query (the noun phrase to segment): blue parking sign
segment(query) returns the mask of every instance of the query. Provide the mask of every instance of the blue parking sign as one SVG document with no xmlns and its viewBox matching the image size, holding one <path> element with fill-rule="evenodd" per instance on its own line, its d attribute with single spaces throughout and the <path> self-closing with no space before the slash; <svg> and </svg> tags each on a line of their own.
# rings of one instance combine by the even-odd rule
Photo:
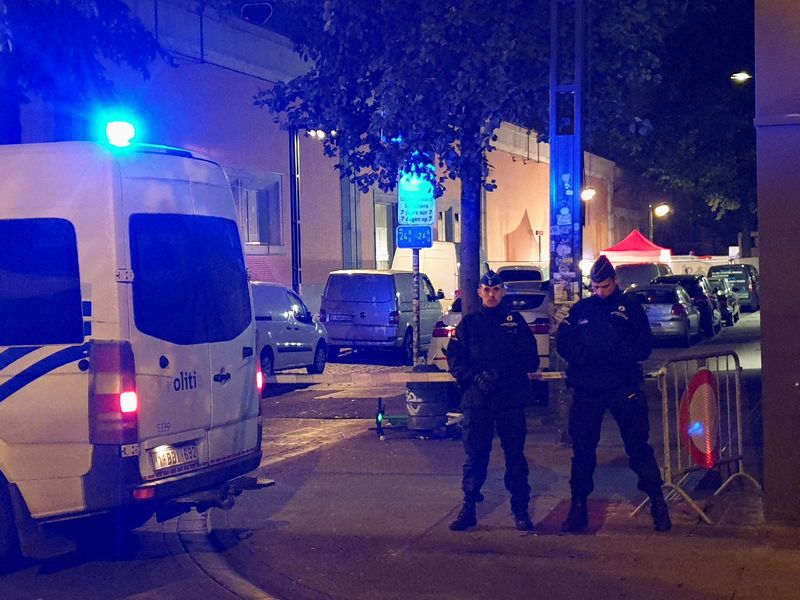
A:
<svg viewBox="0 0 800 600">
<path fill-rule="evenodd" d="M 427 248 L 432 247 L 432 227 L 428 225 L 414 226 L 401 225 L 396 227 L 396 244 L 398 248 Z"/>
</svg>

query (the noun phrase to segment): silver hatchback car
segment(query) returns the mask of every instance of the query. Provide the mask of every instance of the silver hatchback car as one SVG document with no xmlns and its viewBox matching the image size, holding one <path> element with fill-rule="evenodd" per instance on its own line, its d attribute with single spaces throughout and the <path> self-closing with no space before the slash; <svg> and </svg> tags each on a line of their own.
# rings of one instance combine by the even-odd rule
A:
<svg viewBox="0 0 800 600">
<path fill-rule="evenodd" d="M 251 282 L 257 337 L 257 347 L 263 374 L 268 375 L 280 370 L 305 367 L 310 374 L 321 374 L 325 368 L 328 349 L 327 344 L 327 334 L 324 326 L 315 319 L 300 297 L 287 287 L 277 283 L 265 282 Z"/>
<path fill-rule="evenodd" d="M 701 337 L 700 314 L 685 289 L 681 285 L 658 284 L 630 286 L 624 293 L 628 296 L 635 297 L 643 307 L 646 313 L 655 340 L 667 340 L 676 341 L 685 347 L 689 347 L 693 341 Z"/>
</svg>

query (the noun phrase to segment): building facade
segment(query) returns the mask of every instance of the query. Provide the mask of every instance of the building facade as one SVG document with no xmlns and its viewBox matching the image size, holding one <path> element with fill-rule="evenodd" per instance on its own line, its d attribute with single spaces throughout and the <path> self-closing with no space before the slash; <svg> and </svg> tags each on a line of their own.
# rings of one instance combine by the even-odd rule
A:
<svg viewBox="0 0 800 600">
<path fill-rule="evenodd" d="M 292 50 L 291 42 L 266 28 L 189 0 L 128 0 L 133 12 L 154 34 L 171 56 L 171 62 L 158 59 L 151 64 L 149 80 L 120 67 L 111 70 L 117 96 L 115 102 L 138 117 L 141 132 L 136 141 L 170 145 L 200 152 L 222 164 L 231 180 L 252 279 L 292 284 L 292 244 L 289 135 L 267 110 L 254 106 L 255 94 L 281 80 L 287 80 L 302 73 L 305 65 Z M 319 140 L 300 132 L 298 165 L 301 292 L 314 310 L 329 272 L 341 268 L 389 268 L 395 247 L 394 233 L 397 222 L 397 193 L 372 190 L 364 195 L 347 180 L 340 180 L 333 159 L 323 155 Z M 497 133 L 496 150 L 488 155 L 491 177 L 497 181 L 497 190 L 484 192 L 482 244 L 485 259 L 495 262 L 531 262 L 549 265 L 549 146 L 536 141 L 536 133 L 505 123 Z M 637 207 L 614 207 L 623 181 L 612 162 L 586 154 L 585 179 L 598 191 L 594 199 L 584 207 L 584 257 L 597 258 L 600 250 L 628 234 Z M 85 138 L 93 106 L 70 111 L 35 98 L 22 111 L 22 142 L 37 142 Z M 453 180 L 438 201 L 434 239 L 460 243 L 460 184 Z"/>
</svg>

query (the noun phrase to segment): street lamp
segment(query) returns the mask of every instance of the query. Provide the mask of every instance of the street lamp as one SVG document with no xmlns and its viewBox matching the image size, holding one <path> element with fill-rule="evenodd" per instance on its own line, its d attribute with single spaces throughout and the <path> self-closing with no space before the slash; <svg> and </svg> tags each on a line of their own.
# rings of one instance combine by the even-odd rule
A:
<svg viewBox="0 0 800 600">
<path fill-rule="evenodd" d="M 733 73 L 730 77 L 731 80 L 737 83 L 744 83 L 751 79 L 752 79 L 752 75 L 746 71 L 738 71 L 740 72 Z"/>
<path fill-rule="evenodd" d="M 670 205 L 665 203 L 661 203 L 654 206 L 652 204 L 648 204 L 649 228 L 649 237 L 651 241 L 654 241 L 654 217 L 662 218 L 669 214 L 672 210 Z"/>
</svg>

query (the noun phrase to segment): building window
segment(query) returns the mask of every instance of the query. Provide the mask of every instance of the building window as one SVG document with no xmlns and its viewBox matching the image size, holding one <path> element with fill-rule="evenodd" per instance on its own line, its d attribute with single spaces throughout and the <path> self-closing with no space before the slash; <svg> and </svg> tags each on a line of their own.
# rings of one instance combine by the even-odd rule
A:
<svg viewBox="0 0 800 600">
<path fill-rule="evenodd" d="M 269 246 L 283 246 L 283 241 L 281 190 L 281 179 L 279 174 L 273 173 L 254 175 L 238 172 L 232 172 L 229 169 L 228 173 L 233 191 L 241 237 L 245 243 Z"/>
<path fill-rule="evenodd" d="M 457 244 L 461 242 L 461 236 L 460 213 L 456 212 L 453 207 L 438 212 L 437 237 L 438 241 L 449 241 Z"/>
</svg>

